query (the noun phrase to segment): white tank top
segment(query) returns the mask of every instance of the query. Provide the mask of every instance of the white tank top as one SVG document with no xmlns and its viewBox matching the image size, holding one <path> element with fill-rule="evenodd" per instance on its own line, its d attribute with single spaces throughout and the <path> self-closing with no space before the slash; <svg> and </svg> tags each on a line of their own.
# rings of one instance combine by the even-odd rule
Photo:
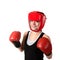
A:
<svg viewBox="0 0 60 60">
<path fill-rule="evenodd" d="M 36 39 L 36 40 L 32 40 L 32 42 L 29 38 L 30 34 L 30 31 L 27 39 L 27 43 L 30 47 L 32 45 L 37 41 L 38 37 L 40 36 L 42 32 L 39 34 L 39 35 Z"/>
</svg>

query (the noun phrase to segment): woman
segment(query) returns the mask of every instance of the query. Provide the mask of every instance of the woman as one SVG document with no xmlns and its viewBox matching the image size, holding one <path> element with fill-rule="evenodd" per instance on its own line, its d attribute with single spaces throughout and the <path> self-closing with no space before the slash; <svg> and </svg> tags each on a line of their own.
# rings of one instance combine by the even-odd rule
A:
<svg viewBox="0 0 60 60">
<path fill-rule="evenodd" d="M 24 34 L 23 38 L 22 43 L 20 43 L 18 38 L 19 37 L 14 37 L 12 40 L 10 36 L 10 40 L 14 42 L 12 43 L 17 47 L 18 47 L 20 51 L 24 51 L 25 55 L 25 60 L 43 60 L 43 55 L 44 53 L 47 57 L 48 58 L 50 59 L 52 56 L 52 47 L 51 42 L 49 36 L 42 32 L 42 30 L 45 24 L 46 18 L 45 14 L 41 12 L 37 11 L 33 11 L 28 14 L 28 19 L 30 30 L 30 31 L 24 33 Z M 17 38 L 18 42 L 16 42 L 16 38 Z M 16 32 L 15 33 L 17 36 Z M 17 33 L 19 33 L 18 31 Z M 14 39 L 15 41 L 13 41 Z M 13 34 L 12 35 L 13 37 Z M 14 34 L 14 36 L 15 36 L 15 35 Z"/>
</svg>

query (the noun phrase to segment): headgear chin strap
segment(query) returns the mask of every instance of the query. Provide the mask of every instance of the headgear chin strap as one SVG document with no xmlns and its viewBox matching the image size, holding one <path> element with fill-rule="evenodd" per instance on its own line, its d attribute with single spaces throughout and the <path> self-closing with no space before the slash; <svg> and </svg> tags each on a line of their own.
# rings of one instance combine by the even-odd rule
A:
<svg viewBox="0 0 60 60">
<path fill-rule="evenodd" d="M 36 32 L 41 31 L 45 24 L 46 18 L 45 14 L 41 12 L 37 11 L 33 11 L 29 13 L 28 16 L 28 21 L 39 21 L 40 22 L 40 26 L 38 30 L 32 30 L 31 27 L 30 28 L 31 30 Z M 28 25 L 30 26 L 30 24 Z"/>
</svg>

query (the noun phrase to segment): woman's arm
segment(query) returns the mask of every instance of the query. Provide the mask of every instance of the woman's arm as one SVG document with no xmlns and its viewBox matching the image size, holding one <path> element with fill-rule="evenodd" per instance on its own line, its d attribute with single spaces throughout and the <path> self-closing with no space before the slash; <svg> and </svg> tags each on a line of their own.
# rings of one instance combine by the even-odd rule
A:
<svg viewBox="0 0 60 60">
<path fill-rule="evenodd" d="M 45 56 L 49 59 L 53 58 L 52 57 L 52 50 L 51 53 L 48 55 Z M 48 38 L 51 43 L 51 40 L 49 36 L 45 34 L 42 36 Z"/>
<path fill-rule="evenodd" d="M 20 48 L 17 48 L 22 52 L 24 49 L 24 44 L 27 36 L 27 32 L 25 32 L 23 36 L 22 42 Z"/>
</svg>

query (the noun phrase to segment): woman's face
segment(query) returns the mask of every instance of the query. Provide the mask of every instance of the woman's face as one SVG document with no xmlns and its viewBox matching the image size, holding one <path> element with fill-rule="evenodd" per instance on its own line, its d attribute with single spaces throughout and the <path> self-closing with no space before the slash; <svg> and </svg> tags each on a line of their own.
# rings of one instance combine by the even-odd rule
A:
<svg viewBox="0 0 60 60">
<path fill-rule="evenodd" d="M 37 31 L 38 30 L 40 26 L 40 22 L 38 21 L 29 21 L 30 25 L 30 28 L 33 30 Z"/>
</svg>

